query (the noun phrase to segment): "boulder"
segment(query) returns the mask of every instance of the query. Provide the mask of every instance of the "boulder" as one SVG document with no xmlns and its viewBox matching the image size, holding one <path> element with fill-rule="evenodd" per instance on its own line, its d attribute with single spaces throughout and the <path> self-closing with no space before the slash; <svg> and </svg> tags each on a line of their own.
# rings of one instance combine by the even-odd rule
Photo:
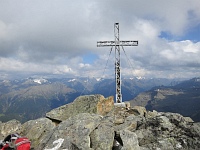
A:
<svg viewBox="0 0 200 150">
<path fill-rule="evenodd" d="M 123 144 L 123 146 L 121 150 L 140 150 L 140 149 L 138 141 L 137 136 L 135 133 L 128 130 L 121 130 L 120 132 L 120 136 L 122 140 Z"/>
<path fill-rule="evenodd" d="M 131 116 L 126 117 L 124 123 L 117 125 L 117 123 L 114 127 L 114 130 L 117 132 L 121 130 L 126 129 L 130 131 L 135 131 L 137 129 L 137 125 L 138 123 L 136 122 L 143 120 L 143 118 L 138 116 L 133 115 L 129 115 Z"/>
<path fill-rule="evenodd" d="M 145 117 L 147 113 L 146 108 L 144 107 L 138 106 L 134 106 L 132 110 L 134 111 L 132 112 L 135 112 L 140 115 Z"/>
<path fill-rule="evenodd" d="M 91 146 L 91 140 L 90 135 L 93 130 L 99 126 L 101 119 L 102 121 L 102 116 L 96 114 L 82 113 L 75 116 L 69 118 L 61 123 L 55 128 L 53 130 L 46 134 L 46 138 L 45 138 L 41 141 L 39 147 L 36 149 L 43 150 L 48 150 L 56 149 L 80 150 L 78 149 L 88 150 L 92 149 Z"/>
<path fill-rule="evenodd" d="M 121 108 L 119 104 L 119 106 L 115 106 L 113 112 L 112 110 L 112 114 L 114 121 L 113 119 L 114 123 L 114 124 L 119 125 L 119 124 L 123 124 L 125 122 L 125 118 L 129 115 L 129 112 L 126 112 L 129 110 L 125 109 L 127 108 L 122 106 Z"/>
<path fill-rule="evenodd" d="M 0 122 L 0 139 L 3 139 L 8 135 L 12 133 L 16 133 L 19 128 L 20 130 L 21 125 L 22 124 L 18 121 L 14 119 L 15 120 L 11 120 L 9 121 L 4 123 Z"/>
<path fill-rule="evenodd" d="M 154 110 L 152 111 L 147 111 L 147 115 L 146 116 L 147 118 L 151 118 L 157 116 L 158 114 L 158 112 Z"/>
<path fill-rule="evenodd" d="M 113 109 L 114 105 L 114 103 L 113 96 L 107 98 L 103 98 L 105 97 L 101 95 L 89 95 L 87 96 L 80 96 L 77 98 L 72 103 L 64 105 L 55 109 L 54 109 L 46 114 L 46 117 L 52 119 L 52 120 L 63 121 L 67 119 L 80 113 L 93 113 L 101 115 L 105 115 Z"/>
<path fill-rule="evenodd" d="M 157 116 L 151 118 L 147 118 L 138 122 L 137 128 L 135 132 L 137 134 L 139 143 L 140 146 L 148 148 L 148 147 L 162 149 L 189 149 L 193 150 L 198 149 L 200 148 L 200 143 L 198 139 L 200 139 L 200 129 L 198 124 L 196 123 L 191 123 L 191 121 L 184 117 L 179 114 L 173 113 L 158 113 Z"/>
<path fill-rule="evenodd" d="M 96 150 L 111 150 L 113 146 L 114 136 L 114 131 L 113 124 L 112 120 L 110 120 L 107 118 L 106 118 L 101 121 L 101 122 L 90 135 L 91 143 L 91 147 Z"/>
<path fill-rule="evenodd" d="M 23 124 L 17 132 L 21 135 L 25 135 L 31 142 L 31 147 L 34 148 L 38 146 L 41 140 L 43 140 L 48 132 L 50 132 L 55 126 L 55 124 L 50 120 L 46 118 L 38 118 L 40 119 L 32 120 L 31 120 Z"/>
</svg>

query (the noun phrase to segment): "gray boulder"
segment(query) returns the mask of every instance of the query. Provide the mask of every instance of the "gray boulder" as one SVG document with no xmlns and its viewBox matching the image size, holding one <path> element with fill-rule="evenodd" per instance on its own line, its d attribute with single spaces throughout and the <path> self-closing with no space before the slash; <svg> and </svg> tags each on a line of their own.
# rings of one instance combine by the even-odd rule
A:
<svg viewBox="0 0 200 150">
<path fill-rule="evenodd" d="M 31 142 L 31 147 L 34 148 L 39 147 L 37 146 L 41 143 L 39 142 L 44 139 L 47 133 L 49 133 L 55 126 L 55 124 L 50 120 L 46 118 L 38 118 L 40 119 L 32 120 L 31 120 L 21 125 L 21 127 L 16 131 L 21 135 L 25 135 Z"/>
<path fill-rule="evenodd" d="M 114 136 L 113 120 L 112 119 L 114 118 L 104 117 L 104 119 L 102 119 L 101 123 L 95 128 L 96 129 L 92 131 L 90 135 L 91 143 L 91 147 L 96 150 L 111 150 L 113 146 Z"/>
<path fill-rule="evenodd" d="M 198 139 L 200 139 L 200 128 L 198 124 L 192 123 L 191 122 L 191 121 L 184 117 L 179 114 L 173 113 L 158 113 L 158 115 L 152 118 L 146 118 L 146 120 L 139 121 L 138 124 L 137 128 L 135 132 L 136 133 L 138 137 L 139 145 L 146 148 L 150 147 L 153 149 L 157 149 L 155 148 L 167 150 L 168 149 L 172 150 L 175 149 L 199 149 L 200 147 L 200 143 Z"/>
<path fill-rule="evenodd" d="M 122 140 L 123 144 L 123 146 L 121 150 L 140 150 L 140 149 L 138 141 L 137 136 L 135 133 L 128 130 L 121 130 L 120 132 L 120 136 Z"/>
<path fill-rule="evenodd" d="M 4 123 L 0 122 L 0 139 L 3 139 L 8 135 L 12 133 L 16 133 L 18 129 L 19 130 L 21 126 L 21 123 L 19 121 L 15 120 L 11 120 L 9 121 Z"/>
<path fill-rule="evenodd" d="M 72 150 L 77 149 L 90 150 L 91 148 L 91 142 L 90 135 L 93 130 L 98 127 L 99 124 L 102 119 L 102 116 L 96 114 L 82 113 L 81 113 L 66 120 L 61 123 L 49 133 L 47 133 L 46 138 L 42 140 L 38 148 L 36 149 L 43 150 L 49 150 L 53 148 L 58 147 L 58 149 L 65 149 Z"/>
<path fill-rule="evenodd" d="M 74 100 L 74 102 L 62 106 L 55 109 L 54 109 L 46 114 L 46 117 L 50 118 L 50 119 L 59 121 L 63 121 L 71 117 L 81 113 L 93 113 L 101 115 L 105 115 L 113 109 L 114 105 L 114 101 L 112 96 L 107 98 L 103 98 L 105 97 L 101 95 L 89 95 L 85 96 L 80 96 Z"/>
</svg>

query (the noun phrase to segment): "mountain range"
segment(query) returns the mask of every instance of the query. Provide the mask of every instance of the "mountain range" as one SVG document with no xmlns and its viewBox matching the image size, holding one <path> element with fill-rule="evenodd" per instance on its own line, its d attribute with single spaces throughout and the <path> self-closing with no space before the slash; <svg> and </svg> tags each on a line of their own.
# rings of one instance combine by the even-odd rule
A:
<svg viewBox="0 0 200 150">
<path fill-rule="evenodd" d="M 0 121 L 7 121 L 12 119 L 16 119 L 22 122 L 24 122 L 31 119 L 35 119 L 44 116 L 46 112 L 51 110 L 62 105 L 67 104 L 71 102 L 80 95 L 101 94 L 106 97 L 110 96 L 115 95 L 115 79 L 91 78 L 43 78 L 41 77 L 37 78 L 33 78 L 32 77 L 28 78 L 15 80 L 0 80 Z M 161 79 L 157 78 L 148 79 L 140 77 L 136 77 L 134 78 L 126 78 L 122 79 L 122 89 L 123 101 L 127 101 L 133 99 L 140 93 L 149 90 L 154 87 L 160 87 L 164 86 L 171 87 L 181 82 L 181 79 Z"/>
<path fill-rule="evenodd" d="M 132 106 L 137 105 L 146 107 L 147 110 L 158 110 L 156 111 L 179 113 L 184 116 L 188 116 L 192 118 L 195 121 L 200 122 L 200 78 L 192 78 L 194 79 L 187 80 L 180 83 L 174 86 L 169 86 L 171 87 L 165 86 L 159 86 L 155 87 L 150 90 L 141 93 L 136 97 L 132 100 L 130 102 Z"/>
<path fill-rule="evenodd" d="M 131 107 L 129 102 L 125 102 L 125 106 L 121 105 L 115 105 L 113 96 L 105 98 L 103 95 L 96 94 L 94 95 L 86 95 L 77 97 L 73 102 L 56 108 L 46 113 L 46 117 L 39 118 L 22 123 L 14 119 L 7 122 L 0 122 L 0 139 L 5 139 L 2 143 L 8 143 L 9 146 L 15 147 L 23 149 L 27 145 L 31 145 L 31 150 L 200 150 L 200 123 L 196 123 L 189 117 L 185 117 L 176 113 L 151 111 L 147 111 L 144 107 L 138 106 Z M 17 133 L 24 138 L 23 142 L 17 139 L 15 143 L 9 139 L 13 133 Z"/>
</svg>

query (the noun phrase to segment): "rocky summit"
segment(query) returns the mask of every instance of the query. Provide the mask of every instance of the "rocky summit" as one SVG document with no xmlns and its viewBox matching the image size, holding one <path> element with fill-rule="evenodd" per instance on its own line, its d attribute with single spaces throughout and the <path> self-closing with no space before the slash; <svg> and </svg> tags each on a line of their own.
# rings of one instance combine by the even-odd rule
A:
<svg viewBox="0 0 200 150">
<path fill-rule="evenodd" d="M 45 118 L 40 118 L 35 120 L 31 120 L 22 124 L 18 120 L 13 120 L 6 122 L 0 122 L 0 139 L 2 139 L 9 134 L 14 133 L 19 133 L 20 135 L 28 137 L 31 141 L 32 149 L 39 150 L 195 150 L 200 149 L 200 123 L 195 123 L 191 118 L 182 116 L 182 115 L 175 113 L 171 113 L 152 111 L 147 111 L 144 107 L 138 106 L 130 106 L 127 102 L 124 108 L 122 105 L 114 105 L 113 97 L 104 98 L 102 95 L 88 95 L 86 96 L 80 96 L 71 103 L 57 108 L 47 113 Z"/>
</svg>

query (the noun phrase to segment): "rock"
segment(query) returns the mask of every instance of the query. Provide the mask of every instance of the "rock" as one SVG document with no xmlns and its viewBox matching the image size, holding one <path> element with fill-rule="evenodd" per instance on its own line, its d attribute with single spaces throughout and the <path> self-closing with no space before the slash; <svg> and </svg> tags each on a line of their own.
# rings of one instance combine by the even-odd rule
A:
<svg viewBox="0 0 200 150">
<path fill-rule="evenodd" d="M 145 146 L 150 147 L 152 146 L 148 146 L 147 145 L 152 143 L 156 143 L 157 142 L 157 138 L 153 131 L 150 129 L 139 129 L 141 130 L 136 130 L 134 133 L 137 135 L 138 139 L 139 145 L 145 147 L 147 147 Z"/>
<path fill-rule="evenodd" d="M 101 95 L 91 95 L 87 96 L 81 96 L 75 99 L 74 102 L 54 109 L 46 114 L 46 117 L 51 119 L 54 120 L 64 121 L 65 120 L 80 113 L 95 113 L 101 115 L 105 115 L 113 109 L 114 105 L 114 101 L 112 96 L 107 98 L 105 98 Z"/>
<path fill-rule="evenodd" d="M 134 106 L 133 109 L 133 111 L 137 112 L 137 114 L 138 114 L 145 117 L 147 113 L 146 108 L 144 107 L 138 106 Z"/>
<path fill-rule="evenodd" d="M 123 124 L 115 125 L 114 128 L 115 131 L 119 131 L 125 129 L 129 130 L 130 131 L 135 131 L 137 128 L 137 122 L 143 120 L 143 118 L 138 116 L 132 115 L 131 115 L 126 118 L 125 119 L 124 123 Z"/>
<path fill-rule="evenodd" d="M 199 149 L 200 147 L 200 143 L 198 139 L 200 138 L 200 132 L 198 124 L 197 125 L 187 121 L 184 117 L 179 114 L 173 113 L 158 113 L 158 115 L 152 118 L 146 118 L 146 120 L 143 120 L 138 122 L 138 126 L 135 132 L 136 133 L 138 137 L 139 145 L 143 147 L 151 147 L 155 149 L 157 148 L 160 149 Z"/>
<path fill-rule="evenodd" d="M 150 111 L 147 112 L 147 116 L 145 117 L 150 118 L 157 116 L 158 114 L 158 112 L 154 110 L 152 112 Z"/>
<path fill-rule="evenodd" d="M 97 114 L 105 116 L 103 115 L 105 115 L 111 111 L 113 109 L 114 105 L 114 98 L 115 97 L 111 96 L 107 98 L 103 98 L 105 97 L 101 96 L 97 104 Z"/>
<path fill-rule="evenodd" d="M 111 150 L 113 146 L 114 136 L 114 131 L 113 124 L 112 120 L 107 120 L 107 118 L 104 118 L 106 119 L 102 121 L 98 126 L 90 135 L 91 143 L 91 147 L 96 150 Z"/>
<path fill-rule="evenodd" d="M 135 106 L 128 109 L 125 107 L 116 107 L 113 103 L 113 98 L 109 98 L 105 99 L 102 95 L 92 95 L 88 96 L 82 96 L 78 98 L 72 103 L 53 110 L 47 115 L 50 119 L 44 118 L 29 121 L 21 125 L 21 123 L 15 120 L 5 123 L 0 122 L 1 139 L 11 133 L 19 132 L 22 136 L 26 136 L 31 140 L 32 146 L 37 150 L 115 150 L 129 150 L 133 149 L 148 150 L 174 150 L 195 150 L 200 149 L 200 123 L 194 123 L 192 119 L 176 113 L 167 113 L 154 111 L 152 112 L 148 111 L 148 113 L 144 107 Z M 57 120 L 57 124 L 53 123 Z"/>
<path fill-rule="evenodd" d="M 194 123 L 194 121 L 189 117 L 184 117 L 185 121 L 189 123 Z"/>
<path fill-rule="evenodd" d="M 14 119 L 15 120 L 11 120 L 5 123 L 0 122 L 0 139 L 3 139 L 8 135 L 12 133 L 16 133 L 17 130 L 21 127 L 21 123 L 18 121 Z"/>
<path fill-rule="evenodd" d="M 46 134 L 46 138 L 42 140 L 38 148 L 37 149 L 45 150 L 49 150 L 55 147 L 55 144 L 57 147 L 59 143 L 60 144 L 59 149 L 66 149 L 70 150 L 79 149 L 90 150 L 91 148 L 91 142 L 90 135 L 93 130 L 99 126 L 101 119 L 102 121 L 102 116 L 96 114 L 82 113 L 81 113 L 66 120 L 61 123 L 55 128 L 50 132 Z M 57 145 L 54 143 L 58 143 Z"/>
<path fill-rule="evenodd" d="M 31 142 L 31 147 L 33 147 L 33 148 L 38 146 L 41 140 L 43 140 L 48 132 L 50 132 L 55 126 L 55 124 L 50 120 L 46 118 L 42 118 L 35 120 L 31 120 L 23 124 L 19 130 L 17 132 L 21 135 L 26 135 L 26 136 Z"/>
<path fill-rule="evenodd" d="M 126 109 L 130 110 L 129 109 L 131 108 L 131 106 L 130 102 L 125 102 Z"/>
<path fill-rule="evenodd" d="M 163 130 L 172 131 L 174 127 L 167 117 L 165 116 L 159 116 L 157 117 L 159 120 L 159 125 L 162 131 Z"/>
<path fill-rule="evenodd" d="M 126 130 L 121 130 L 120 132 L 120 136 L 122 140 L 123 144 L 123 146 L 121 150 L 140 150 L 139 144 L 138 142 L 137 135 L 133 132 Z"/>
<path fill-rule="evenodd" d="M 158 140 L 158 142 L 156 146 L 157 148 L 158 150 L 158 148 L 162 150 L 169 150 L 167 149 L 172 150 L 174 149 L 173 144 L 173 139 L 171 138 L 167 138 L 165 139 Z M 183 147 L 181 145 L 177 143 L 177 147 L 175 147 L 179 149 Z M 181 146 L 178 146 L 179 145 Z"/>
<path fill-rule="evenodd" d="M 116 106 L 114 108 L 113 114 L 114 120 L 114 124 L 119 125 L 119 124 L 123 124 L 125 120 L 125 118 L 128 114 L 126 107 L 122 107 Z"/>
</svg>

